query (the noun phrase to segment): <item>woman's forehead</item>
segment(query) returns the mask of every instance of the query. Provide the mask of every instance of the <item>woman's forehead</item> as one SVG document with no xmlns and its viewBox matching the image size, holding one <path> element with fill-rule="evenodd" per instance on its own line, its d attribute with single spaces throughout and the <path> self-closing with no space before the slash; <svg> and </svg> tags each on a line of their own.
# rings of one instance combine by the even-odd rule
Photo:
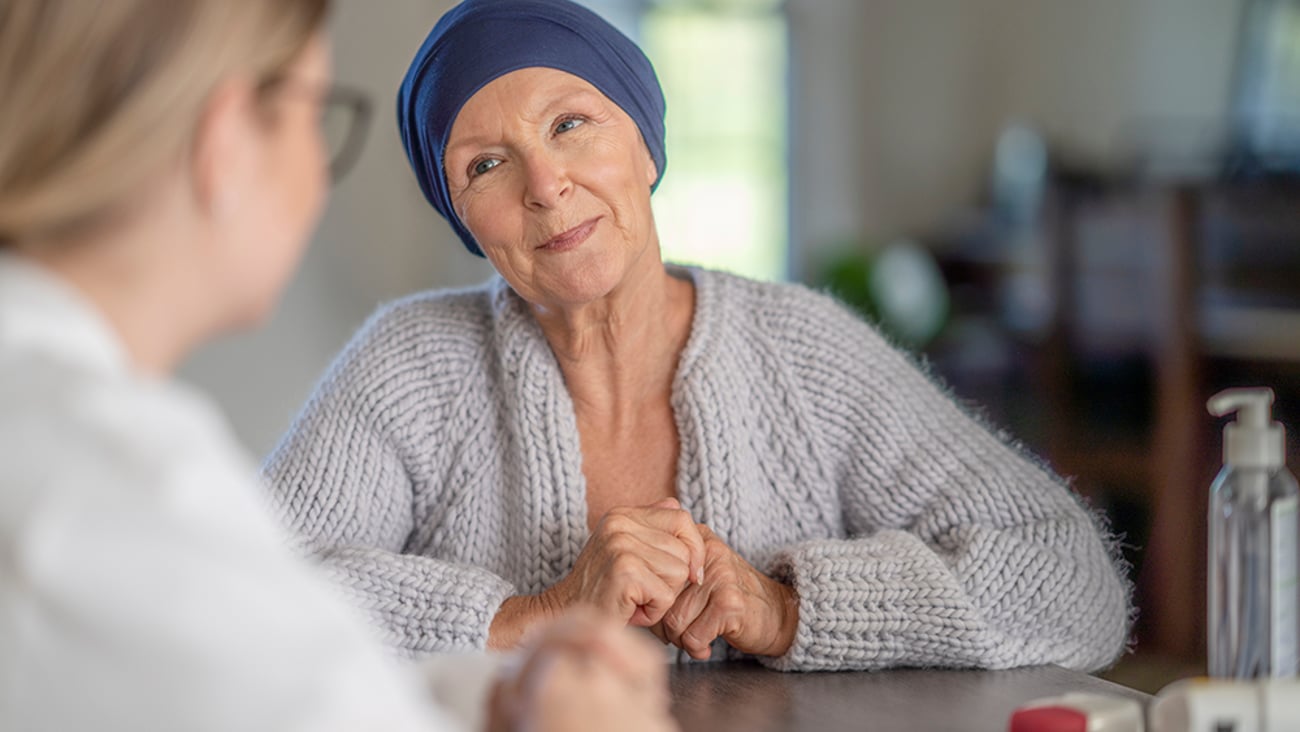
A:
<svg viewBox="0 0 1300 732">
<path fill-rule="evenodd" d="M 493 122 L 508 123 L 513 120 L 525 120 L 548 114 L 556 107 L 575 102 L 586 101 L 608 105 L 614 104 L 592 84 L 579 76 L 561 70 L 545 67 L 531 67 L 510 72 L 491 81 L 472 95 L 459 112 L 449 135 L 449 147 L 458 141 L 459 133 L 471 133 L 484 124 Z"/>
</svg>

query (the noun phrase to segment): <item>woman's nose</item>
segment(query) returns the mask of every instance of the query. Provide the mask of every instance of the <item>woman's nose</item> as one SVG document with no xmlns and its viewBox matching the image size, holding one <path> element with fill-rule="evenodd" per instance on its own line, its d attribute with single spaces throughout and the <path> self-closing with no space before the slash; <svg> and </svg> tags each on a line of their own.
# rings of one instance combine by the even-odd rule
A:
<svg viewBox="0 0 1300 732">
<path fill-rule="evenodd" d="M 555 155 L 543 150 L 534 152 L 527 156 L 525 163 L 526 176 L 525 183 L 525 205 L 531 208 L 553 208 L 563 200 L 571 190 L 571 184 L 566 167 Z"/>
</svg>

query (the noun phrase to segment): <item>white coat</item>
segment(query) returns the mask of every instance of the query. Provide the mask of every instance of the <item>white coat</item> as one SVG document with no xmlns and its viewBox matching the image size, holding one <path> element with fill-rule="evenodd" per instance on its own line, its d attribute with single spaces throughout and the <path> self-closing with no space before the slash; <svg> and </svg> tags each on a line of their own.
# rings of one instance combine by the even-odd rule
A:
<svg viewBox="0 0 1300 732">
<path fill-rule="evenodd" d="M 315 570 L 291 552 L 284 533 L 268 514 L 253 464 L 235 442 L 219 413 L 202 396 L 175 382 L 147 379 L 132 372 L 120 341 L 91 304 L 55 276 L 12 255 L 0 255 L 0 730 L 240 731 L 275 730 L 426 730 L 459 728 L 458 720 L 435 707 L 420 675 L 387 656 L 366 625 Z M 441 665 L 443 681 L 457 686 L 463 707 L 481 710 L 490 665 L 474 659 Z M 478 679 L 470 699 L 463 699 L 467 673 Z"/>
</svg>

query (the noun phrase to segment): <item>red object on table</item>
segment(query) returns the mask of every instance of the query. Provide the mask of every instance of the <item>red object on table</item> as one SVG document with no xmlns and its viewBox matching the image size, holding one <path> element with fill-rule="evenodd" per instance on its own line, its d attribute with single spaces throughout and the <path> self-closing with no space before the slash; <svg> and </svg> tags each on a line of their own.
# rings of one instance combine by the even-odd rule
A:
<svg viewBox="0 0 1300 732">
<path fill-rule="evenodd" d="M 1009 732 L 1087 732 L 1088 720 L 1084 713 L 1076 709 L 1059 706 L 1044 706 L 1017 710 L 1010 719 Z"/>
</svg>

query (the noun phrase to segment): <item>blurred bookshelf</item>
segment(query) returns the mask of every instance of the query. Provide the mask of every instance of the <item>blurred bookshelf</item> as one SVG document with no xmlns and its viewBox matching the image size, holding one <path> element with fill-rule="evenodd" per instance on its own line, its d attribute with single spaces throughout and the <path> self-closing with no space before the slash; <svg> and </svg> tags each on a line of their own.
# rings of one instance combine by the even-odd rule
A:
<svg viewBox="0 0 1300 732">
<path fill-rule="evenodd" d="M 1204 653 L 1206 509 L 1209 485 L 1220 463 L 1220 424 L 1204 410 L 1207 397 L 1227 386 L 1269 385 L 1277 392 L 1276 418 L 1300 430 L 1300 177 L 1223 175 L 1197 179 L 1083 173 L 1058 166 L 1046 176 L 1038 214 L 1028 232 L 1010 233 L 995 211 L 957 245 L 939 249 L 941 265 L 952 291 L 953 322 L 927 355 L 956 392 L 1042 456 L 1112 523 L 1131 569 L 1138 609 L 1135 653 L 1111 673 L 1126 682 L 1134 664 L 1153 671 L 1139 689 L 1200 671 Z M 1289 461 L 1300 460 L 1299 439 L 1288 443 Z"/>
</svg>

